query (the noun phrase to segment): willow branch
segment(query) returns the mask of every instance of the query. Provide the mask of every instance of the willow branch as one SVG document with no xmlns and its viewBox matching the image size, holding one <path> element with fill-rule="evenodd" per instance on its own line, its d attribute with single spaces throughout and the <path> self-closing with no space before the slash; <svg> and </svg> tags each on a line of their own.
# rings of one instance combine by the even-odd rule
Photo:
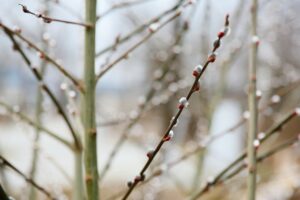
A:
<svg viewBox="0 0 300 200">
<path fill-rule="evenodd" d="M 23 12 L 34 16 L 37 18 L 43 19 L 41 20 L 45 23 L 47 23 L 56 22 L 68 24 L 81 26 L 87 28 L 91 28 L 92 26 L 92 25 L 79 22 L 70 21 L 61 19 L 54 18 L 38 13 L 34 13 L 36 12 L 30 11 L 27 7 L 27 6 L 20 4 L 19 4 L 22 8 Z"/>
<path fill-rule="evenodd" d="M 151 1 L 153 0 L 132 0 L 130 1 L 126 1 L 115 4 L 110 7 L 112 8 L 110 8 L 101 14 L 97 16 L 97 21 L 101 19 L 102 19 L 107 16 L 111 13 L 120 9 L 126 8 L 137 5 Z"/>
<path fill-rule="evenodd" d="M 58 141 L 66 146 L 71 149 L 75 149 L 74 148 L 73 144 L 72 144 L 64 139 L 65 138 L 62 138 L 57 134 L 53 132 L 39 124 L 30 119 L 29 117 L 22 113 L 18 111 L 16 113 L 12 107 L 1 101 L 0 102 L 0 106 L 2 106 L 8 111 L 13 114 L 17 116 L 24 122 L 34 127 L 39 129 L 39 130 L 44 132 L 48 135 L 54 139 Z"/>
<path fill-rule="evenodd" d="M 160 150 L 164 143 L 168 141 L 172 138 L 173 134 L 173 130 L 172 132 L 173 127 L 177 124 L 177 121 L 186 105 L 188 104 L 188 101 L 192 95 L 199 87 L 199 79 L 200 79 L 207 68 L 209 64 L 214 62 L 216 58 L 216 50 L 220 47 L 221 39 L 225 34 L 224 32 L 220 32 L 218 35 L 218 39 L 214 42 L 213 49 L 211 53 L 202 68 L 192 73 L 195 77 L 194 83 L 192 85 L 186 97 L 181 98 L 179 102 L 178 110 L 174 117 L 172 119 L 170 124 L 160 141 L 155 148 L 148 157 L 148 160 L 143 167 L 139 173 L 139 175 L 135 178 L 133 183 L 129 184 L 129 188 L 125 195 L 123 196 L 123 200 L 127 199 L 139 182 L 142 182 L 145 178 L 145 173 Z M 229 17 L 227 14 L 225 21 L 225 27 L 229 28 L 228 27 L 229 23 L 228 19 Z"/>
<path fill-rule="evenodd" d="M 82 148 L 80 140 L 79 140 L 75 131 L 72 126 L 70 121 L 67 116 L 59 102 L 56 98 L 55 96 L 48 86 L 44 83 L 43 82 L 43 78 L 34 66 L 33 68 L 31 62 L 29 59 L 16 41 L 12 33 L 8 31 L 5 31 L 5 32 L 8 36 L 14 45 L 14 47 L 19 53 L 23 59 L 24 61 L 40 84 L 40 87 L 44 90 L 51 100 L 66 123 L 69 129 L 74 140 L 75 145 L 76 149 L 80 150 Z"/>
<path fill-rule="evenodd" d="M 107 66 L 103 67 L 99 73 L 96 77 L 97 82 L 106 72 L 107 72 L 114 66 L 120 62 L 128 57 L 128 55 L 136 49 L 143 44 L 153 35 L 169 23 L 181 15 L 181 11 L 178 11 L 168 19 L 166 21 L 159 25 L 158 23 L 157 25 L 158 27 L 154 29 L 151 29 L 148 34 L 139 41 L 136 43 L 123 53 L 117 58 L 109 64 Z"/>
<path fill-rule="evenodd" d="M 162 18 L 175 11 L 183 4 L 184 0 L 179 0 L 179 1 L 176 5 L 157 16 L 147 22 L 143 24 L 127 35 L 123 37 L 121 37 L 118 41 L 118 45 L 123 43 L 127 41 L 133 37 L 134 36 L 138 34 L 149 27 L 152 24 L 161 20 Z M 115 44 L 113 44 L 105 48 L 97 53 L 96 52 L 96 57 L 98 57 L 110 50 L 114 49 L 115 48 Z"/>
<path fill-rule="evenodd" d="M 8 34 L 12 36 L 15 36 L 24 42 L 30 47 L 32 48 L 39 53 L 41 57 L 50 63 L 54 66 L 66 77 L 81 91 L 83 92 L 84 90 L 84 88 L 80 81 L 78 80 L 72 75 L 67 71 L 65 70 L 63 66 L 62 66 L 52 58 L 45 52 L 40 48 L 38 47 L 32 42 L 23 36 L 19 31 L 15 31 L 11 29 L 7 26 L 0 22 L 0 27 Z"/>
<path fill-rule="evenodd" d="M 277 146 L 260 155 L 256 158 L 256 162 L 259 163 L 263 162 L 266 159 L 285 149 L 294 145 L 295 144 L 299 143 L 299 136 L 296 136 Z M 211 187 L 219 185 L 221 185 L 225 182 L 239 174 L 242 170 L 247 168 L 248 166 L 248 165 L 244 163 L 238 167 L 231 172 L 223 178 L 217 182 L 211 185 Z M 195 200 L 199 198 L 204 194 L 210 190 L 204 190 L 206 191 L 202 191 L 202 193 L 199 193 L 197 197 L 192 200 Z"/>
<path fill-rule="evenodd" d="M 245 118 L 241 118 L 244 119 L 240 122 L 237 123 L 240 125 L 235 124 L 230 128 L 221 132 L 216 134 L 212 134 L 212 136 L 210 136 L 202 141 L 200 141 L 198 145 L 192 149 L 187 152 L 177 159 L 168 163 L 166 165 L 162 165 L 165 167 L 159 167 L 143 182 L 138 186 L 140 186 L 145 184 L 152 180 L 154 178 L 162 174 L 166 171 L 168 171 L 178 164 L 196 154 L 206 149 L 210 144 L 219 139 L 227 134 L 231 133 L 233 131 L 238 128 L 247 121 Z M 126 191 L 123 190 L 109 197 L 107 200 L 110 200 L 118 198 Z M 274 103 L 272 104 L 270 103 L 260 109 L 260 112 L 262 112 L 266 109 L 271 107 L 270 106 L 274 105 Z M 284 124 L 287 122 L 283 122 L 284 120 L 280 122 Z M 273 128 L 277 127 L 278 126 L 274 126 Z M 289 118 L 284 118 L 287 119 Z"/>
<path fill-rule="evenodd" d="M 152 83 L 152 87 L 148 90 L 144 96 L 145 96 L 145 100 L 142 104 L 138 106 L 137 111 L 138 109 L 138 115 L 130 121 L 127 123 L 126 127 L 122 133 L 121 136 L 117 142 L 109 156 L 108 160 L 104 166 L 100 177 L 100 181 L 103 181 L 102 180 L 108 171 L 113 161 L 119 150 L 126 141 L 129 135 L 131 129 L 139 120 L 145 112 L 149 102 L 151 101 L 156 93 L 156 90 Z M 161 82 L 166 76 L 171 69 L 178 56 L 178 54 L 174 53 L 166 62 L 164 65 L 165 66 L 162 71 L 162 75 L 154 80 L 154 82 Z M 182 42 L 184 34 L 185 34 L 188 29 L 186 24 L 189 22 L 185 22 L 182 27 L 182 30 L 178 35 L 173 45 L 174 47 L 178 45 Z M 152 109 L 151 107 L 150 110 Z"/>
<path fill-rule="evenodd" d="M 35 187 L 37 189 L 44 194 L 50 199 L 53 200 L 58 200 L 52 196 L 49 191 L 48 191 L 34 181 L 33 179 L 29 178 L 17 168 L 1 155 L 0 154 L 0 159 L 3 163 L 5 165 L 14 171 L 22 177 L 23 177 L 24 180 Z"/>
<path fill-rule="evenodd" d="M 194 200 L 198 198 L 208 191 L 211 187 L 217 183 L 232 169 L 245 159 L 247 155 L 245 150 L 241 155 L 220 172 L 218 173 L 212 181 L 206 183 L 204 187 L 192 198 Z M 280 131 L 283 126 L 290 121 L 295 117 L 300 115 L 300 113 L 299 108 L 297 108 L 291 112 L 284 117 L 277 123 L 271 127 L 266 132 L 263 137 L 257 139 L 259 144 L 261 145 L 264 142 L 278 131 Z"/>
</svg>

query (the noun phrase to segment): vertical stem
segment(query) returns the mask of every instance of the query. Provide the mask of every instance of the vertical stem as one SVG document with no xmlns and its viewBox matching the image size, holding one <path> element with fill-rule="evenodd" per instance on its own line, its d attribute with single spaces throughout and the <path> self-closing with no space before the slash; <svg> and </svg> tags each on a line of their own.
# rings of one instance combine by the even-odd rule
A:
<svg viewBox="0 0 300 200">
<path fill-rule="evenodd" d="M 96 13 L 96 5 L 97 0 L 85 0 L 85 7 L 86 23 L 93 26 L 85 29 L 85 39 L 84 76 L 85 91 L 83 94 L 83 117 L 85 140 L 85 177 L 87 193 L 87 200 L 98 200 L 98 179 L 97 156 L 97 145 L 95 111 L 95 87 L 96 83 L 95 78 L 95 35 Z"/>
<path fill-rule="evenodd" d="M 86 199 L 84 193 L 84 189 L 83 172 L 83 164 L 82 155 L 82 151 L 76 151 L 74 152 L 75 160 L 75 179 L 73 188 L 73 200 L 82 200 Z"/>
<path fill-rule="evenodd" d="M 37 164 L 38 163 L 39 149 L 38 147 L 40 135 L 40 130 L 37 126 L 35 129 L 34 147 L 33 151 L 32 164 L 30 172 L 30 177 L 31 179 L 35 179 Z M 38 85 L 37 92 L 36 106 L 35 115 L 35 119 L 37 124 L 40 125 L 41 123 L 42 106 L 43 98 L 42 93 L 42 89 Z M 36 198 L 36 191 L 35 187 L 31 186 L 30 188 L 29 199 L 31 200 L 35 200 Z M 45 64 L 43 61 L 41 71 L 41 75 L 44 73 L 46 65 Z"/>
<path fill-rule="evenodd" d="M 34 146 L 33 153 L 32 162 L 30 172 L 30 177 L 31 179 L 35 179 L 37 165 L 38 161 L 39 151 L 38 145 L 39 147 L 40 131 L 41 131 L 39 127 L 36 127 L 35 130 Z M 42 89 L 40 85 L 38 85 L 37 90 L 35 114 L 35 120 L 38 125 L 41 125 L 41 115 L 43 111 L 42 107 L 43 99 Z M 42 78 L 43 77 L 44 77 L 47 65 L 46 61 L 42 58 L 41 67 L 39 72 Z M 32 186 L 30 188 L 29 199 L 31 200 L 35 200 L 36 198 L 36 188 Z M 46 29 L 46 25 L 44 24 L 43 24 L 41 32 L 41 40 L 43 40 L 43 35 Z M 42 50 L 44 51 L 48 50 L 46 42 L 43 42 L 43 46 Z M 46 10 L 44 11 L 47 16 L 48 13 L 48 4 L 46 0 L 45 2 L 46 6 Z"/>
<path fill-rule="evenodd" d="M 257 0 L 252 0 L 251 13 L 251 28 L 252 40 L 249 61 L 249 88 L 248 103 L 250 115 L 248 131 L 248 139 L 247 150 L 249 170 L 248 178 L 247 183 L 247 194 L 248 200 L 255 200 L 256 186 L 256 150 L 253 143 L 256 137 L 257 131 L 257 109 L 256 86 L 256 68 L 257 54 L 258 42 L 255 42 L 254 37 L 257 37 L 256 25 L 257 27 Z"/>
</svg>

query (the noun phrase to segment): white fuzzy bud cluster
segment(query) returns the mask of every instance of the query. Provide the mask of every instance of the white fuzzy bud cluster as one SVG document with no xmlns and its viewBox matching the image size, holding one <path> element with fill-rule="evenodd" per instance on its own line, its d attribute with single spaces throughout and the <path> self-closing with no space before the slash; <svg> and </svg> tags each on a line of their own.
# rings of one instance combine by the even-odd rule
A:
<svg viewBox="0 0 300 200">
<path fill-rule="evenodd" d="M 179 100 L 179 104 L 183 106 L 185 108 L 189 106 L 189 103 L 186 97 L 181 97 Z"/>
<path fill-rule="evenodd" d="M 279 103 L 281 101 L 281 97 L 278 95 L 273 95 L 271 98 L 271 102 L 274 103 Z"/>
<path fill-rule="evenodd" d="M 253 141 L 253 145 L 256 149 L 257 148 L 260 146 L 260 140 L 256 139 Z"/>
<path fill-rule="evenodd" d="M 159 29 L 160 25 L 157 21 L 156 23 L 154 23 L 150 24 L 149 29 L 150 32 L 153 33 L 157 31 Z"/>
<path fill-rule="evenodd" d="M 252 39 L 252 43 L 257 44 L 259 44 L 260 40 L 258 36 L 256 34 L 254 37 L 253 35 L 251 41 Z"/>
</svg>

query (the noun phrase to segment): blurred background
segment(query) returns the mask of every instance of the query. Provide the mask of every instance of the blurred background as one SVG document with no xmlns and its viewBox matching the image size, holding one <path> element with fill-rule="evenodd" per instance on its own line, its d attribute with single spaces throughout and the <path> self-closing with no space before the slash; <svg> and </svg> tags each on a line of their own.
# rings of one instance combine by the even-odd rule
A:
<svg viewBox="0 0 300 200">
<path fill-rule="evenodd" d="M 182 15 L 172 20 L 152 35 L 101 78 L 97 86 L 97 111 L 99 169 L 100 175 L 101 199 L 118 199 L 118 194 L 127 188 L 126 183 L 134 177 L 147 160 L 146 154 L 157 144 L 175 112 L 179 97 L 186 95 L 193 81 L 192 71 L 196 65 L 204 63 L 220 30 L 224 25 L 224 15 L 230 14 L 231 34 L 223 40 L 215 63 L 209 66 L 200 83 L 200 92 L 193 95 L 189 106 L 183 113 L 174 131 L 174 139 L 165 145 L 147 175 L 161 169 L 163 173 L 137 189 L 132 195 L 131 199 L 184 199 L 199 190 L 205 182 L 213 177 L 236 158 L 245 147 L 246 142 L 248 111 L 247 113 L 248 58 L 251 41 L 249 22 L 250 16 L 250 2 L 238 0 L 198 0 L 193 4 L 181 9 Z M 16 113 L 23 113 L 34 121 L 40 118 L 40 124 L 68 140 L 72 140 L 66 126 L 46 94 L 41 95 L 38 83 L 18 53 L 13 50 L 11 42 L 1 29 L 0 34 L 0 138 L 0 154 L 4 156 L 28 176 L 34 176 L 38 183 L 63 199 L 71 199 L 72 193 L 74 162 L 73 153 L 62 144 L 22 120 Z M 261 135 L 280 119 L 299 105 L 300 95 L 300 58 L 298 54 L 300 50 L 300 1 L 260 0 L 259 4 L 258 21 L 259 50 L 258 57 L 258 87 L 261 97 L 259 101 L 259 131 Z M 52 22 L 48 24 L 31 15 L 23 13 L 20 4 L 24 4 L 32 11 L 46 14 L 51 17 L 80 22 L 84 22 L 84 0 L 37 0 L 33 1 L 19 0 L 1 0 L 0 21 L 14 30 L 21 30 L 21 34 L 46 52 L 69 71 L 78 77 L 83 77 L 83 27 Z M 154 29 L 172 16 L 184 1 L 178 0 L 100 0 L 98 5 L 96 73 L 116 59 L 134 45 L 143 39 Z M 291 147 L 260 163 L 258 171 L 258 189 L 257 200 L 293 200 L 300 199 L 300 184 L 299 147 Z M 43 60 L 37 52 L 20 41 L 33 64 L 44 71 L 44 81 L 53 91 L 77 128 L 81 130 L 79 102 L 80 98 L 75 87 L 50 64 Z M 246 191 L 246 170 L 222 185 L 211 190 L 203 199 L 243 199 Z M 31 187 L 24 179 L 0 163 L 0 181 L 8 193 L 16 199 L 30 199 Z M 300 133 L 300 118 L 295 118 L 260 148 L 262 152 L 283 141 Z M 198 147 L 202 149 L 188 156 L 186 160 L 179 160 L 182 156 Z M 179 159 L 177 163 L 170 168 L 168 164 Z M 117 153 L 112 157 L 111 152 L 117 147 Z M 46 199 L 42 194 L 37 193 L 39 199 Z M 159 22 L 150 21 L 159 16 Z M 128 35 L 132 36 L 123 41 Z"/>
</svg>

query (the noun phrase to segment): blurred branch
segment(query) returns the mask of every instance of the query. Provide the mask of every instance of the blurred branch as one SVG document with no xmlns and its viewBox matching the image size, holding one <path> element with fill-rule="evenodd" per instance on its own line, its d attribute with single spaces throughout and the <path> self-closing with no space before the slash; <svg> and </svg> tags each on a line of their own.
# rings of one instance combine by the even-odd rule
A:
<svg viewBox="0 0 300 200">
<path fill-rule="evenodd" d="M 152 84 L 151 88 L 148 90 L 144 96 L 145 98 L 144 102 L 141 103 L 136 110 L 137 110 L 137 116 L 135 117 L 130 121 L 128 123 L 122 133 L 121 136 L 117 142 L 109 156 L 108 160 L 104 166 L 100 178 L 100 182 L 103 179 L 110 167 L 113 161 L 119 150 L 129 137 L 130 131 L 132 128 L 139 120 L 145 112 L 147 108 L 147 106 L 151 101 L 156 93 L 157 92 L 155 87 L 153 86 L 155 82 L 159 82 L 163 81 L 163 80 L 171 69 L 179 54 L 175 53 L 174 52 L 164 64 L 165 67 L 163 67 L 161 76 L 159 77 L 155 77 L 155 79 Z M 182 26 L 180 31 L 177 35 L 176 39 L 173 45 L 173 47 L 180 45 L 186 32 L 188 31 L 188 21 L 185 21 Z M 152 106 L 151 108 L 148 108 L 148 111 L 151 110 L 161 104 L 157 104 L 159 105 Z M 174 93 L 169 96 L 172 96 L 175 94 L 175 91 Z"/>
<path fill-rule="evenodd" d="M 39 82 L 40 86 L 47 94 L 57 109 L 59 113 L 62 117 L 66 123 L 69 129 L 74 140 L 74 143 L 77 150 L 81 150 L 82 148 L 81 143 L 67 116 L 59 102 L 56 98 L 52 91 L 49 88 L 43 81 L 43 78 L 39 72 L 37 71 L 36 67 L 33 67 L 29 59 L 14 38 L 12 33 L 8 31 L 5 31 L 5 32 L 8 36 L 14 45 L 14 47 L 19 53 L 23 59 L 24 61 L 32 72 L 35 77 Z"/>
<path fill-rule="evenodd" d="M 147 28 L 152 24 L 161 20 L 162 18 L 175 11 L 184 3 L 184 0 L 179 0 L 177 4 L 171 8 L 165 11 L 144 24 L 143 24 L 130 33 L 123 37 L 118 39 L 118 45 L 123 43 L 127 41 L 137 34 L 141 32 Z M 98 57 L 103 54 L 112 49 L 116 48 L 116 45 L 114 44 L 111 45 L 105 48 L 97 53 L 96 52 L 96 57 Z"/>
<path fill-rule="evenodd" d="M 259 41 L 254 40 L 254 38 L 257 38 L 257 7 L 258 5 L 257 0 L 252 0 L 251 9 L 251 31 L 252 41 L 251 45 L 249 61 L 249 83 L 248 104 L 250 116 L 248 130 L 247 144 L 248 168 L 247 191 L 247 200 L 255 200 L 256 192 L 256 177 L 257 173 L 256 162 L 256 153 L 257 147 L 256 149 L 255 143 L 257 135 L 258 125 L 258 117 L 257 106 L 256 91 L 257 85 L 256 87 L 257 78 L 256 74 L 257 68 L 257 54 Z"/>
<path fill-rule="evenodd" d="M 74 150 L 74 148 L 73 144 L 72 144 L 59 136 L 55 133 L 51 131 L 39 124 L 38 124 L 29 118 L 29 117 L 18 111 L 15 111 L 12 107 L 1 101 L 0 102 L 0 106 L 2 106 L 8 111 L 18 116 L 20 119 L 21 120 L 30 125 L 36 128 L 37 128 L 42 131 L 49 135 L 51 137 L 65 145 L 69 148 L 73 150 Z"/>
<path fill-rule="evenodd" d="M 67 172 L 65 168 L 64 170 L 64 166 L 60 165 L 54 158 L 49 155 L 44 155 L 46 156 L 46 160 L 47 158 L 52 164 L 64 177 L 70 185 L 72 185 L 74 181 Z"/>
<path fill-rule="evenodd" d="M 40 13 L 35 13 L 31 11 L 27 8 L 27 6 L 20 4 L 19 4 L 22 8 L 23 12 L 34 16 L 38 18 L 43 19 L 41 20 L 45 23 L 57 22 L 62 23 L 75 25 L 82 26 L 86 28 L 91 28 L 92 26 L 92 25 L 79 22 L 70 21 L 54 18 L 49 17 L 44 15 Z"/>
<path fill-rule="evenodd" d="M 298 136 L 292 138 L 281 144 L 260 155 L 256 158 L 256 161 L 260 163 L 261 162 L 279 152 L 298 143 L 299 143 L 299 135 L 296 135 Z M 238 167 L 225 177 L 217 183 L 219 185 L 232 178 L 238 174 L 240 172 L 247 167 L 247 164 L 244 163 Z"/>
<path fill-rule="evenodd" d="M 53 200 L 58 200 L 52 196 L 49 191 L 48 191 L 34 181 L 33 179 L 29 178 L 23 173 L 7 160 L 1 155 L 0 154 L 0 159 L 2 163 L 14 171 L 22 177 L 23 177 L 24 180 L 35 187 L 37 189 L 44 194 L 50 199 Z"/>
<path fill-rule="evenodd" d="M 136 49 L 141 45 L 145 43 L 150 37 L 161 29 L 166 25 L 181 15 L 182 11 L 178 10 L 177 12 L 164 22 L 161 24 L 156 23 L 149 26 L 149 33 L 139 41 L 135 44 L 132 46 L 117 58 L 109 64 L 102 68 L 96 78 L 97 81 L 107 72 L 114 66 L 124 59 L 128 58 L 129 54 Z M 184 4 L 183 7 L 185 7 L 189 4 Z"/>
<path fill-rule="evenodd" d="M 221 101 L 224 95 L 224 93 L 227 87 L 226 79 L 228 72 L 230 68 L 241 53 L 242 45 L 237 46 L 236 44 L 231 47 L 229 42 L 229 45 L 226 45 L 226 51 L 228 52 L 228 56 L 220 61 L 220 70 L 218 70 L 219 74 L 219 80 L 215 89 L 214 88 L 213 96 L 210 98 L 208 104 L 206 100 L 204 102 L 209 105 L 203 105 L 208 109 L 207 113 L 207 117 L 208 125 L 207 130 L 211 129 L 212 120 L 215 110 Z M 203 166 L 206 153 L 205 151 L 199 153 L 196 163 L 196 172 L 192 184 L 191 193 L 195 192 L 199 188 L 203 174 Z M 243 14 L 245 1 L 240 1 L 235 11 L 232 15 L 231 29 L 238 30 L 238 28 L 242 28 L 244 24 L 240 23 L 241 19 L 242 12 Z M 207 30 L 209 25 L 211 25 L 210 21 L 211 21 L 210 17 L 211 13 L 211 2 L 207 1 L 206 4 L 205 15 L 202 24 L 205 25 L 206 29 Z M 201 35 L 202 41 L 201 39 L 202 52 L 206 52 L 208 46 L 209 36 L 208 31 L 203 31 Z M 234 40 L 238 38 L 238 32 L 236 31 L 229 37 Z M 241 124 L 237 123 L 238 128 Z M 247 34 L 244 34 L 244 38 Z M 247 121 L 242 118 L 242 120 Z"/>
<path fill-rule="evenodd" d="M 120 9 L 126 8 L 137 5 L 144 3 L 146 3 L 150 1 L 154 1 L 152 0 L 129 0 L 131 1 L 126 1 L 117 3 L 113 5 L 109 9 L 105 11 L 101 14 L 97 16 L 97 21 L 104 18 L 106 16 L 111 13 Z"/>
<path fill-rule="evenodd" d="M 30 47 L 32 48 L 40 54 L 40 57 L 46 60 L 52 64 L 66 77 L 81 91 L 83 92 L 84 90 L 83 86 L 79 80 L 78 80 L 72 75 L 63 68 L 65 67 L 63 67 L 41 49 L 38 47 L 32 42 L 27 39 L 22 35 L 21 35 L 20 31 L 15 31 L 11 29 L 7 26 L 0 22 L 0 26 L 5 32 L 7 34 L 11 36 L 15 36 L 24 42 Z"/>
<path fill-rule="evenodd" d="M 138 184 L 140 182 L 144 181 L 145 177 L 145 172 L 149 167 L 155 157 L 165 142 L 169 141 L 173 136 L 173 127 L 179 122 L 177 121 L 181 114 L 184 108 L 188 105 L 188 101 L 194 92 L 196 92 L 199 88 L 199 80 L 207 68 L 209 64 L 214 62 L 216 58 L 216 51 L 220 46 L 222 36 L 223 37 L 226 35 L 225 32 L 219 32 L 218 37 L 214 43 L 212 52 L 211 53 L 208 57 L 203 67 L 196 68 L 193 74 L 195 77 L 194 83 L 192 85 L 186 97 L 182 97 L 179 101 L 178 110 L 174 117 L 173 117 L 169 126 L 160 141 L 157 145 L 153 151 L 148 152 L 147 157 L 148 155 L 148 161 L 147 161 L 137 177 L 135 177 L 134 182 L 130 182 L 128 186 L 129 186 L 129 188 L 125 195 L 124 195 L 122 199 L 124 200 L 128 198 L 131 193 Z M 228 28 L 229 22 L 228 20 L 229 16 L 227 15 L 225 19 L 225 28 Z"/>
<path fill-rule="evenodd" d="M 47 1 L 50 2 L 59 7 L 60 8 L 61 8 L 71 15 L 72 15 L 78 19 L 80 19 L 82 22 L 83 17 L 82 17 L 81 13 L 74 10 L 65 2 L 57 0 L 51 0 Z"/>
<path fill-rule="evenodd" d="M 171 168 L 177 164 L 193 155 L 202 151 L 207 148 L 210 144 L 218 139 L 219 139 L 232 132 L 246 123 L 248 119 L 247 117 L 243 115 L 238 122 L 231 127 L 225 130 L 207 137 L 208 138 L 202 138 L 204 139 L 199 142 L 199 145 L 189 152 L 182 156 L 182 158 L 181 158 L 176 161 L 174 161 L 174 164 L 171 164 L 170 168 L 168 166 L 166 170 L 167 170 Z M 279 90 L 277 95 L 281 98 L 285 96 L 295 89 L 299 86 L 300 86 L 300 81 L 295 81 L 295 82 Z M 274 101 L 273 96 L 275 95 L 273 95 L 267 103 L 259 109 L 259 113 L 262 113 L 269 108 L 274 105 L 279 103 L 278 101 Z M 119 197 L 125 192 L 123 191 L 122 191 L 108 198 L 109 199 L 114 199 Z M 145 182 L 142 182 L 142 185 L 150 179 L 152 178 L 152 174 Z M 161 174 L 160 169 L 159 170 L 159 171 L 154 172 L 154 174 Z M 159 175 L 155 175 L 153 178 L 157 176 Z M 169 164 L 166 165 L 169 166 Z"/>
<path fill-rule="evenodd" d="M 30 178 L 35 179 L 36 175 L 40 151 L 39 145 L 41 132 L 39 128 L 35 126 L 35 135 L 32 156 L 30 171 Z M 43 101 L 43 89 L 38 85 L 36 93 L 35 117 L 35 122 L 40 125 L 42 125 L 42 118 L 41 116 L 43 112 L 43 105 L 42 107 Z M 43 59 L 42 59 L 40 64 L 40 68 L 39 72 L 42 78 L 43 76 L 44 78 L 46 72 L 47 62 Z M 30 187 L 29 198 L 31 200 L 35 200 L 37 199 L 36 190 L 33 186 Z M 49 48 L 46 41 L 43 41 L 43 45 L 42 49 L 47 52 Z M 40 37 L 43 38 L 43 34 L 46 30 L 46 27 L 44 23 L 41 28 L 41 33 Z M 45 4 L 46 8 L 45 13 L 48 14 L 48 7 L 49 9 L 48 1 L 44 1 L 43 3 Z"/>
<path fill-rule="evenodd" d="M 198 198 L 208 191 L 215 185 L 220 182 L 220 181 L 225 174 L 227 173 L 245 159 L 247 154 L 246 155 L 246 151 L 244 151 L 240 156 L 231 163 L 219 173 L 218 173 L 212 181 L 206 183 L 205 185 L 197 194 L 192 197 L 192 200 L 194 200 Z M 284 125 L 290 121 L 295 117 L 300 115 L 300 111 L 299 108 L 297 108 L 284 117 L 277 123 L 268 129 L 265 134 L 261 137 L 257 139 L 259 146 L 271 136 L 275 134 L 276 132 L 281 130 Z"/>
<path fill-rule="evenodd" d="M 162 174 L 166 171 L 168 171 L 178 164 L 196 154 L 206 149 L 210 144 L 219 139 L 232 132 L 238 128 L 242 125 L 247 121 L 247 118 L 246 118 L 242 116 L 240 120 L 230 128 L 227 129 L 219 133 L 213 134 L 207 137 L 208 138 L 204 138 L 199 142 L 197 143 L 199 144 L 187 152 L 177 159 L 168 163 L 164 165 L 164 164 L 156 170 L 143 182 L 138 186 L 140 186 L 145 184 L 152 180 L 154 178 Z M 264 111 L 271 106 L 278 103 L 279 102 L 273 102 L 271 97 L 270 102 L 271 103 L 268 103 L 259 109 L 259 113 Z M 126 191 L 123 190 L 119 192 L 118 192 L 112 196 L 111 196 L 106 200 L 110 200 L 118 198 Z M 286 89 L 282 88 L 286 92 L 279 95 L 285 95 L 290 92 Z"/>
</svg>

